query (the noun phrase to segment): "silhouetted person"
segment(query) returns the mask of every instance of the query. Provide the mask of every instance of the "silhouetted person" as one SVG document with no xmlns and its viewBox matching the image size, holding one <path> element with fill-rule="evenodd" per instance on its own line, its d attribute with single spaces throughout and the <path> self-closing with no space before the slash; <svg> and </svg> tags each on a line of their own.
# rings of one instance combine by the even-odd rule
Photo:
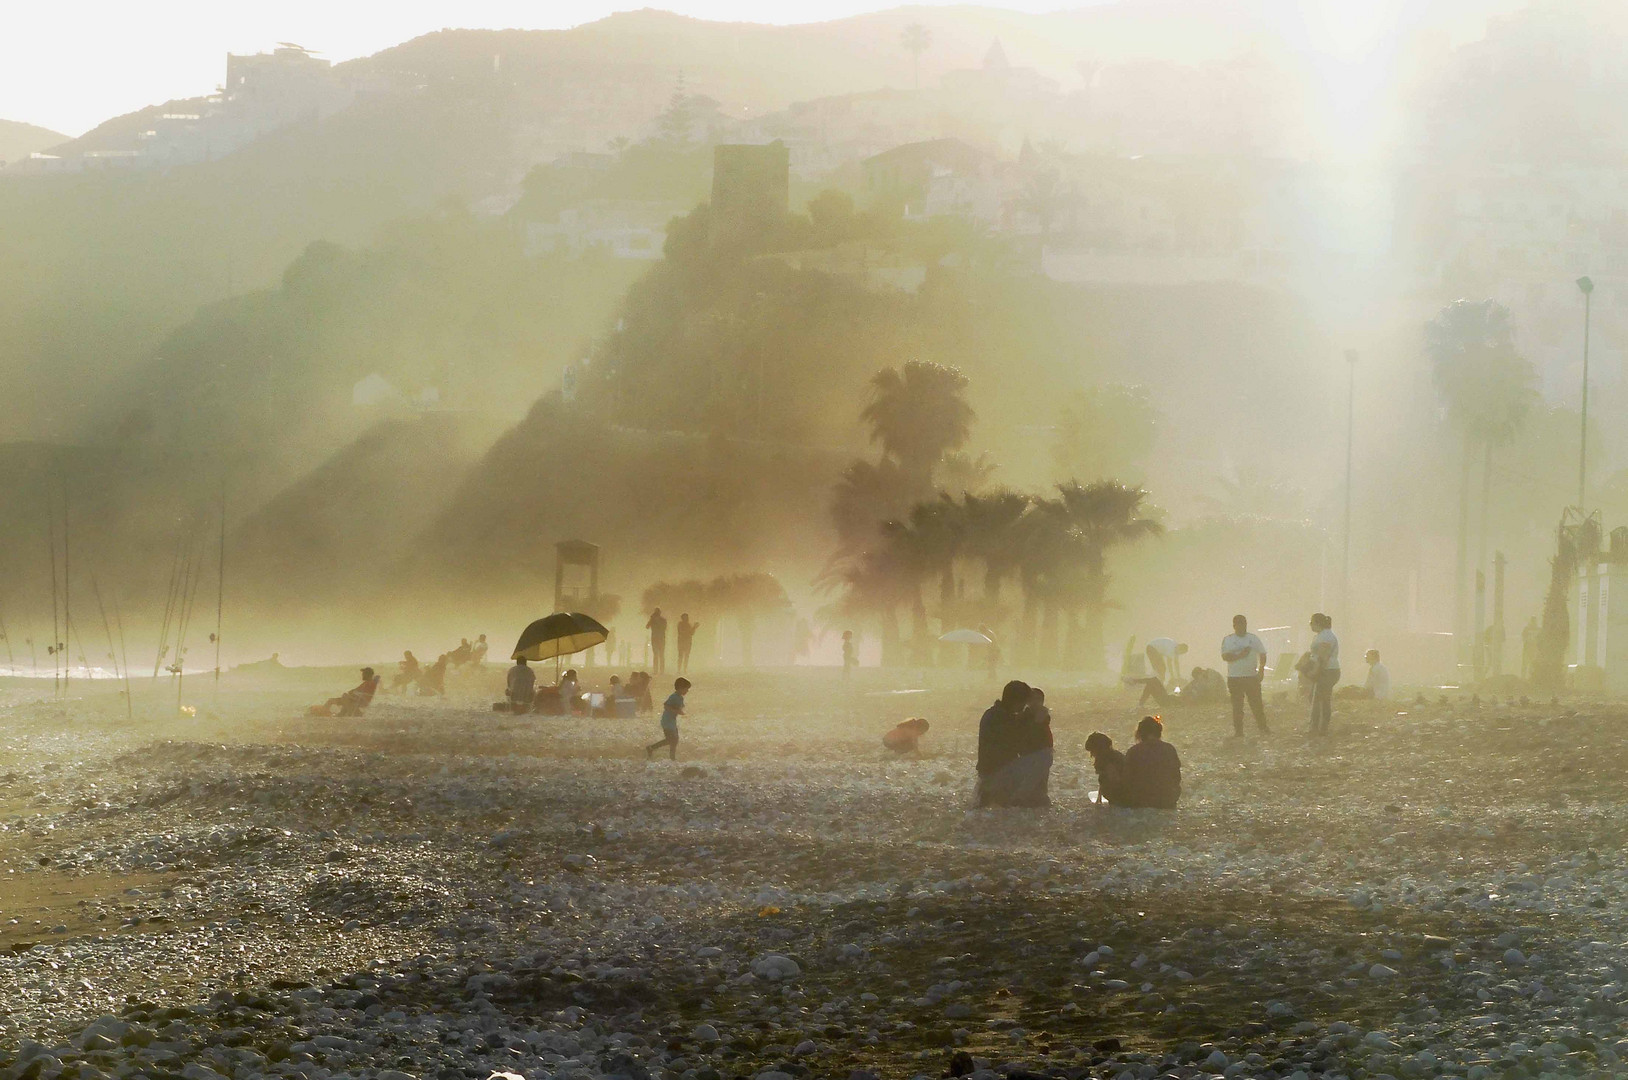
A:
<svg viewBox="0 0 1628 1080">
<path fill-rule="evenodd" d="M 519 713 L 529 711 L 535 699 L 535 674 L 529 667 L 526 658 L 516 658 L 515 666 L 510 669 L 507 675 L 506 696 L 513 712 Z"/>
<path fill-rule="evenodd" d="M 999 700 L 986 710 L 980 721 L 977 766 L 976 805 L 982 807 L 1045 807 L 1050 805 L 1046 789 L 1052 757 L 1049 741 L 1049 725 L 1042 722 L 1033 711 L 1034 691 L 1026 683 L 1015 680 L 1006 684 Z"/>
<path fill-rule="evenodd" d="M 1086 739 L 1085 748 L 1091 756 L 1098 781 L 1098 805 L 1119 804 L 1125 799 L 1124 776 L 1126 755 L 1114 747 L 1111 737 L 1101 732 L 1094 732 Z"/>
<path fill-rule="evenodd" d="M 1176 809 L 1181 793 L 1181 773 L 1179 756 L 1175 748 L 1162 740 L 1163 724 L 1159 717 L 1145 716 L 1136 728 L 1136 743 L 1125 753 L 1124 772 L 1124 800 L 1120 805 L 1128 807 Z"/>
<path fill-rule="evenodd" d="M 646 624 L 646 628 L 649 632 L 654 674 L 658 676 L 665 673 L 665 653 L 667 622 L 659 607 L 654 609 Z"/>
<path fill-rule="evenodd" d="M 435 663 L 421 672 L 418 681 L 418 694 L 422 696 L 433 696 L 444 695 L 444 688 L 445 676 L 449 660 L 449 654 L 441 654 Z"/>
<path fill-rule="evenodd" d="M 1190 651 L 1185 643 L 1179 643 L 1168 637 L 1160 637 L 1148 641 L 1145 651 L 1151 674 L 1159 679 L 1168 688 L 1179 684 L 1181 680 L 1180 667 L 1180 657 Z"/>
<path fill-rule="evenodd" d="M 467 638 L 460 638 L 460 645 L 448 654 L 448 659 L 453 667 L 460 667 L 469 661 L 473 653 L 473 647 Z"/>
<path fill-rule="evenodd" d="M 1332 619 L 1325 614 L 1317 613 L 1311 617 L 1310 628 L 1314 634 L 1309 651 L 1315 666 L 1310 718 L 1312 734 L 1325 736 L 1330 728 L 1334 691 L 1341 675 L 1338 639 L 1332 630 Z"/>
<path fill-rule="evenodd" d="M 574 713 L 578 710 L 580 703 L 580 685 L 576 669 L 567 669 L 562 676 L 558 688 L 563 713 L 569 715 Z"/>
<path fill-rule="evenodd" d="M 1235 737 L 1242 737 L 1244 733 L 1243 708 L 1247 700 L 1258 729 L 1263 734 L 1268 732 L 1262 696 L 1262 682 L 1267 664 L 1267 652 L 1259 637 L 1248 630 L 1247 618 L 1240 614 L 1233 617 L 1233 633 L 1224 638 L 1221 647 L 1222 659 L 1227 662 L 1227 688 L 1231 703 Z"/>
<path fill-rule="evenodd" d="M 478 668 L 482 666 L 489 649 L 486 634 L 480 634 L 473 647 L 469 663 Z"/>
<path fill-rule="evenodd" d="M 699 621 L 691 622 L 688 613 L 681 613 L 680 620 L 676 626 L 677 672 L 682 675 L 688 673 L 693 640 L 695 633 L 699 626 Z"/>
<path fill-rule="evenodd" d="M 1370 648 L 1364 656 L 1369 668 L 1363 689 L 1363 697 L 1374 700 L 1387 701 L 1391 695 L 1391 678 L 1387 667 L 1382 661 L 1378 650 Z"/>
<path fill-rule="evenodd" d="M 685 713 L 685 696 L 691 687 L 689 680 L 681 677 L 675 681 L 673 693 L 665 700 L 660 725 L 663 732 L 663 739 L 646 747 L 647 759 L 657 750 L 663 747 L 668 748 L 670 760 L 676 760 L 676 751 L 679 741 L 678 718 Z"/>
<path fill-rule="evenodd" d="M 1529 681 L 1533 678 L 1533 669 L 1536 661 L 1538 644 L 1541 633 L 1541 628 L 1538 620 L 1534 615 L 1522 630 L 1522 678 Z"/>
<path fill-rule="evenodd" d="M 842 640 L 842 653 L 843 675 L 845 680 L 849 678 L 852 669 L 858 665 L 856 641 L 855 642 L 852 630 L 843 631 Z"/>
<path fill-rule="evenodd" d="M 310 707 L 307 715 L 324 716 L 359 717 L 370 704 L 379 686 L 381 680 L 372 667 L 365 667 L 361 669 L 361 681 L 358 686 L 336 697 L 328 699 L 323 705 Z"/>
<path fill-rule="evenodd" d="M 409 649 L 403 653 L 403 658 L 398 664 L 398 673 L 393 677 L 390 689 L 394 691 L 404 691 L 406 687 L 416 682 L 420 673 L 420 663 Z"/>
<path fill-rule="evenodd" d="M 919 747 L 919 741 L 929 728 L 929 722 L 924 718 L 911 718 L 901 722 L 884 734 L 882 741 L 885 748 L 899 755 L 915 752 Z"/>
</svg>

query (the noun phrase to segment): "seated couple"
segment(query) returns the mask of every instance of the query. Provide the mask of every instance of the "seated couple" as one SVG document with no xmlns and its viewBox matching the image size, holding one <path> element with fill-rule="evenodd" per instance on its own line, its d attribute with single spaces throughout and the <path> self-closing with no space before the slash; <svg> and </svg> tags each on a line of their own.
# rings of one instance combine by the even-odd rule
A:
<svg viewBox="0 0 1628 1080">
<path fill-rule="evenodd" d="M 979 726 L 976 801 L 977 807 L 1049 807 L 1049 775 L 1053 760 L 1053 741 L 1050 718 L 1043 691 L 1016 680 L 1005 685 L 1001 698 L 984 713 Z"/>
<path fill-rule="evenodd" d="M 1091 733 L 1086 742 L 1086 749 L 1091 754 L 1098 778 L 1099 804 L 1109 804 L 1123 808 L 1175 809 L 1181 795 L 1181 773 L 1179 756 L 1175 748 L 1162 740 L 1163 720 L 1154 716 L 1144 716 L 1136 730 L 1136 743 L 1126 753 L 1115 749 L 1109 736 L 1100 732 Z"/>
</svg>

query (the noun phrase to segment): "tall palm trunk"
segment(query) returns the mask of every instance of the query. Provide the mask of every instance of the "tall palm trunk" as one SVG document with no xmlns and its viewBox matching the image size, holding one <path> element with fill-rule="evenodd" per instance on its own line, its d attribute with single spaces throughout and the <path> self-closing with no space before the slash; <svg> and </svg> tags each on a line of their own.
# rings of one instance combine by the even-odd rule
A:
<svg viewBox="0 0 1628 1080">
<path fill-rule="evenodd" d="M 1057 641 L 1060 609 L 1054 599 L 1047 599 L 1044 604 L 1037 662 L 1043 668 L 1054 668 L 1058 666 Z"/>
<path fill-rule="evenodd" d="M 1467 584 L 1469 509 L 1473 446 L 1470 435 L 1465 433 L 1461 469 L 1461 484 L 1458 523 L 1454 591 L 1454 637 L 1456 660 L 1461 665 L 1469 661 L 1469 602 Z"/>
<path fill-rule="evenodd" d="M 750 611 L 742 611 L 737 614 L 738 631 L 740 635 L 743 666 L 747 668 L 754 667 L 754 655 L 755 615 Z"/>
<path fill-rule="evenodd" d="M 884 667 L 898 666 L 900 658 L 900 632 L 897 609 L 891 602 L 880 612 L 882 661 Z"/>
<path fill-rule="evenodd" d="M 932 644 L 929 636 L 927 611 L 918 585 L 912 603 L 912 664 L 917 667 L 930 667 L 932 655 Z"/>
<path fill-rule="evenodd" d="M 1037 626 L 1037 602 L 1032 591 L 1026 588 L 1023 595 L 1019 646 L 1013 659 L 1025 663 L 1034 663 L 1038 661 L 1039 652 Z"/>
</svg>

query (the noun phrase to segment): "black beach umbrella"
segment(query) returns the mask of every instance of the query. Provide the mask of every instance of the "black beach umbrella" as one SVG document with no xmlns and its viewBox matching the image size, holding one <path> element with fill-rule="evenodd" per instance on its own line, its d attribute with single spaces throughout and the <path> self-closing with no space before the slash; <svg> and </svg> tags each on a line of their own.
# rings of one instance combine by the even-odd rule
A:
<svg viewBox="0 0 1628 1080">
<path fill-rule="evenodd" d="M 533 622 L 523 631 L 510 658 L 538 661 L 574 654 L 603 643 L 608 639 L 609 633 L 605 627 L 589 616 L 579 613 L 559 612 Z"/>
</svg>

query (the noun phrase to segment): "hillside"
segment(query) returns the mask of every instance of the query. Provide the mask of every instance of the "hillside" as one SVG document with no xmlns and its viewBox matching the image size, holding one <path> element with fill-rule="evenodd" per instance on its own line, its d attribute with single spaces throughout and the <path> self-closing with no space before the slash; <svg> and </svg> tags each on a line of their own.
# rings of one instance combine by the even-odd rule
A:
<svg viewBox="0 0 1628 1080">
<path fill-rule="evenodd" d="M 15 121 L 0 119 L 0 165 L 20 159 L 68 141 L 69 137 L 34 125 Z"/>
<path fill-rule="evenodd" d="M 100 386 L 123 373 L 203 304 L 267 285 L 313 240 L 366 244 L 385 223 L 454 201 L 462 205 L 513 197 L 529 169 L 574 151 L 603 151 L 612 140 L 644 138 L 679 84 L 718 103 L 719 116 L 728 121 L 766 114 L 802 99 L 911 85 L 911 60 L 898 43 L 903 26 L 919 21 L 932 31 L 933 44 L 921 57 L 923 86 L 949 71 L 977 67 L 997 37 L 1013 65 L 1031 65 L 1067 93 L 1084 85 L 1076 65 L 1157 55 L 1166 63 L 1189 63 L 1224 57 L 1245 39 L 1259 19 L 1190 1 L 1097 5 L 1065 14 L 1039 16 L 975 8 L 904 8 L 853 18 L 789 27 L 707 22 L 648 10 L 626 13 L 564 31 L 442 31 L 339 66 L 338 74 L 358 87 L 356 104 L 324 120 L 295 123 L 220 160 L 148 172 L 0 180 L 0 379 L 13 389 L 12 407 L 0 419 L 0 439 L 84 438 Z M 68 148 L 126 148 L 154 113 L 197 106 L 185 100 L 111 119 Z"/>
</svg>

